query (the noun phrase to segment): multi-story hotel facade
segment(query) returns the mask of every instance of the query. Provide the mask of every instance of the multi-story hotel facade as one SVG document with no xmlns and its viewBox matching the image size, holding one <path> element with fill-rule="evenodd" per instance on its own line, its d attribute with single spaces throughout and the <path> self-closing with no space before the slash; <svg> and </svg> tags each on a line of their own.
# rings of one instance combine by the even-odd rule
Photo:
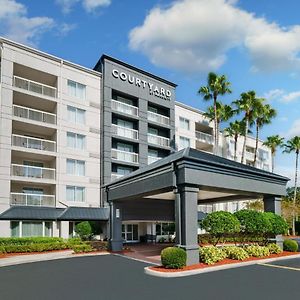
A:
<svg viewBox="0 0 300 300">
<path fill-rule="evenodd" d="M 213 125 L 203 116 L 203 112 L 176 101 L 176 84 L 103 54 L 94 69 L 89 69 L 31 48 L 1 38 L 0 43 L 1 80 L 0 88 L 0 236 L 60 236 L 66 238 L 74 235 L 74 225 L 78 222 L 88 220 L 102 223 L 102 237 L 106 237 L 109 217 L 108 206 L 104 197 L 103 188 L 106 184 L 169 155 L 177 150 L 188 147 L 212 153 L 213 149 Z M 135 216 L 129 221 L 123 223 L 122 232 L 125 241 L 139 241 L 141 236 L 148 234 L 160 237 L 168 235 L 168 223 L 173 222 L 172 214 L 154 220 L 140 220 Z M 266 170 L 271 170 L 271 151 L 259 142 L 259 151 L 257 167 Z M 220 155 L 233 160 L 233 141 L 220 132 Z M 200 205 L 198 209 L 207 212 L 218 209 L 237 210 L 243 205 L 231 202 L 207 206 Z M 247 164 L 252 165 L 255 140 L 249 136 L 247 147 Z M 241 154 L 243 138 L 238 141 L 238 160 Z"/>
</svg>

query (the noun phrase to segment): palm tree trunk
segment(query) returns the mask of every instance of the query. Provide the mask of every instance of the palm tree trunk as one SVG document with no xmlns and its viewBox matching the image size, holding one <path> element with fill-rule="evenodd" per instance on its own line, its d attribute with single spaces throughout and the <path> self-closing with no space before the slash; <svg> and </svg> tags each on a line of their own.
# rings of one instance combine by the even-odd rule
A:
<svg viewBox="0 0 300 300">
<path fill-rule="evenodd" d="M 237 161 L 237 145 L 238 137 L 239 136 L 235 135 L 234 140 L 235 141 L 234 146 L 234 160 Z"/>
<path fill-rule="evenodd" d="M 292 235 L 295 235 L 295 227 L 296 211 L 296 205 L 297 189 L 297 185 L 298 169 L 298 159 L 299 153 L 300 152 L 296 151 L 296 158 L 295 175 L 295 181 L 294 190 L 293 207 L 293 218 L 292 231 Z"/>
<path fill-rule="evenodd" d="M 248 131 L 249 123 L 248 117 L 246 117 L 245 131 L 244 142 L 242 152 L 241 163 L 244 163 L 245 153 L 246 150 L 247 136 Z"/>
<path fill-rule="evenodd" d="M 258 145 L 259 131 L 259 127 L 257 123 L 256 126 L 256 142 L 255 146 L 254 161 L 254 166 L 255 166 L 257 158 Z"/>
<path fill-rule="evenodd" d="M 218 150 L 218 142 L 217 125 L 217 97 L 214 96 L 214 154 L 217 154 Z"/>
<path fill-rule="evenodd" d="M 274 169 L 275 159 L 275 152 L 273 152 L 271 153 L 272 159 L 272 173 L 274 173 Z"/>
</svg>

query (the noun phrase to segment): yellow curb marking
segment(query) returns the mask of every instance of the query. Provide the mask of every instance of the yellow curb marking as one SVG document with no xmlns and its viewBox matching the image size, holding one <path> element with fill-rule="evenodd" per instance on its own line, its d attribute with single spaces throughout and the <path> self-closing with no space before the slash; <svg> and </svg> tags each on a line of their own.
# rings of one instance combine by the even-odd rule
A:
<svg viewBox="0 0 300 300">
<path fill-rule="evenodd" d="M 300 271 L 300 268 L 289 267 L 287 266 L 275 265 L 264 263 L 258 263 L 258 265 L 270 267 L 285 269 L 290 270 L 296 271 Z"/>
</svg>

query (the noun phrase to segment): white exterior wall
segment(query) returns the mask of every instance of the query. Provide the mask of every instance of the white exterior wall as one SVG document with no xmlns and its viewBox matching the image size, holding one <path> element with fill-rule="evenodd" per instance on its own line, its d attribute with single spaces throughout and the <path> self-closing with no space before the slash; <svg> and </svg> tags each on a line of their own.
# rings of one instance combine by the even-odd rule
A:
<svg viewBox="0 0 300 300">
<path fill-rule="evenodd" d="M 22 187 L 29 186 L 44 189 L 44 194 L 50 193 L 56 196 L 56 207 L 76 206 L 95 207 L 100 207 L 100 100 L 101 74 L 40 52 L 6 40 L 0 40 L 0 44 L 2 48 L 1 59 L 0 108 L 0 213 L 10 208 L 10 192 L 22 192 Z M 23 160 L 43 162 L 45 167 L 55 168 L 56 180 L 48 180 L 11 176 L 11 163 L 23 164 Z M 25 135 L 40 136 L 57 142 L 56 152 L 40 151 L 19 147 L 18 151 L 12 145 L 12 133 Z M 14 87 L 13 78 L 17 71 L 23 73 L 21 77 L 33 80 L 45 84 L 57 87 L 57 99 Z M 13 104 L 56 114 L 57 124 L 46 124 L 22 118 L 16 118 L 13 113 Z M 74 176 L 66 174 L 66 158 L 85 161 L 85 176 Z M 66 197 L 66 185 L 85 187 L 85 201 L 81 203 L 77 202 L 67 202 Z M 86 146 L 84 150 L 72 149 L 67 147 L 67 131 L 85 135 Z M 67 83 L 68 79 L 77 82 L 86 86 L 86 99 L 82 100 L 69 96 Z M 68 105 L 85 110 L 85 125 L 72 124 L 68 119 L 67 107 Z M 1 236 L 10 236 L 10 221 L 0 221 Z M 58 237 L 59 233 L 56 222 L 53 222 L 53 235 Z M 63 236 L 68 235 L 68 224 L 61 224 L 63 231 Z"/>
</svg>

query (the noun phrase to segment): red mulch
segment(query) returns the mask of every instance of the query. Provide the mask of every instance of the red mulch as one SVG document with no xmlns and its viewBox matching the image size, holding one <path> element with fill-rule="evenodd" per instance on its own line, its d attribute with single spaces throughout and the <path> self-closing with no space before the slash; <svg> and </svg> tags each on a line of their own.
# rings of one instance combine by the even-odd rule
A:
<svg viewBox="0 0 300 300">
<path fill-rule="evenodd" d="M 280 254 L 272 254 L 269 256 L 261 258 L 251 257 L 242 261 L 235 260 L 229 259 L 227 258 L 223 260 L 212 265 L 210 265 L 203 263 L 196 264 L 189 266 L 187 266 L 181 269 L 168 269 L 162 266 L 153 266 L 148 268 L 161 272 L 178 272 L 191 270 L 208 268 L 213 266 L 217 266 L 231 264 L 257 260 L 264 259 L 281 257 L 288 256 L 292 256 L 300 253 L 293 253 L 286 251 L 284 251 Z"/>
<path fill-rule="evenodd" d="M 56 252 L 64 252 L 69 250 L 71 249 L 67 249 L 65 250 L 56 250 L 40 252 L 28 252 L 12 253 L 0 253 L 0 259 L 2 258 L 6 258 L 15 256 L 24 255 L 41 254 L 51 253 Z"/>
</svg>

